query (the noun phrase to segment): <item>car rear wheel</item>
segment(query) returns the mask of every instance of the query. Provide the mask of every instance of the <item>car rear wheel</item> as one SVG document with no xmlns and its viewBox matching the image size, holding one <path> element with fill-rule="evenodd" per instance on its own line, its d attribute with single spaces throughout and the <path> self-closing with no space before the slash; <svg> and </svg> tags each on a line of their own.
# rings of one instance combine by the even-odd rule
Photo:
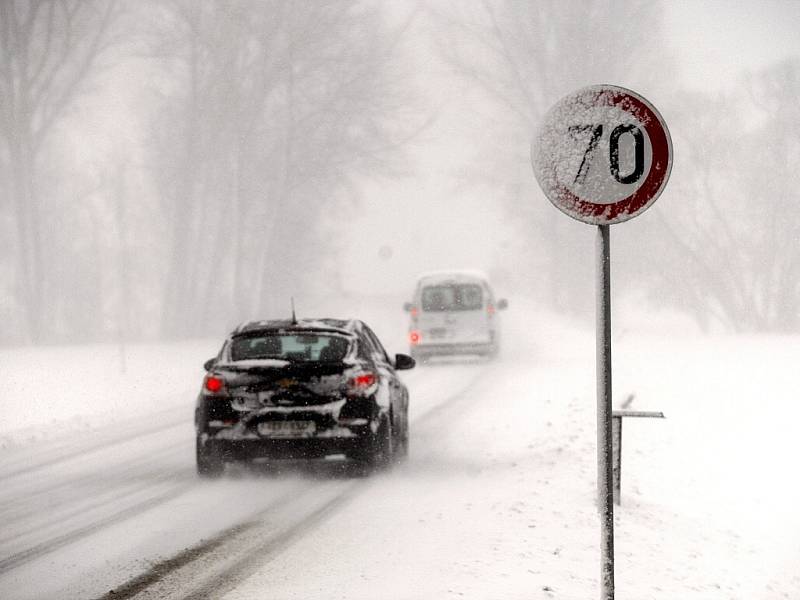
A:
<svg viewBox="0 0 800 600">
<path fill-rule="evenodd" d="M 218 452 L 212 445 L 203 442 L 198 435 L 196 439 L 196 465 L 198 476 L 205 478 L 217 478 L 221 476 L 224 470 L 225 464 Z"/>
<path fill-rule="evenodd" d="M 358 463 L 370 471 L 378 470 L 384 468 L 390 464 L 394 451 L 394 444 L 392 427 L 389 418 L 385 416 L 382 420 L 377 432 L 366 439 L 363 447 L 351 457 Z"/>
</svg>

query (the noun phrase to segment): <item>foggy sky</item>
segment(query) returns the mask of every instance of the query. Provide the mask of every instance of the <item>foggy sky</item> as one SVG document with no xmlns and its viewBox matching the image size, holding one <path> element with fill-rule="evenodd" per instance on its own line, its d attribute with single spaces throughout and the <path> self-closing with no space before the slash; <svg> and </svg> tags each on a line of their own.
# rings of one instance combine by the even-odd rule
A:
<svg viewBox="0 0 800 600">
<path fill-rule="evenodd" d="M 386 9 L 387 30 L 395 36 L 381 77 L 393 90 L 394 113 L 384 115 L 395 138 L 386 146 L 397 150 L 384 172 L 354 169 L 340 178 L 341 187 L 315 200 L 327 205 L 312 222 L 318 247 L 304 249 L 307 255 L 321 257 L 317 273 L 301 269 L 274 287 L 275 305 L 283 305 L 290 294 L 406 294 L 422 270 L 475 267 L 491 274 L 503 293 L 532 293 L 541 302 L 570 300 L 572 311 L 591 306 L 593 234 L 588 228 L 554 213 L 536 185 L 526 156 L 538 116 L 572 87 L 608 82 L 638 91 L 657 106 L 672 131 L 676 157 L 671 181 L 655 206 L 632 223 L 616 229 L 612 253 L 620 294 L 640 293 L 649 270 L 681 274 L 694 259 L 684 257 L 650 267 L 642 259 L 655 235 L 662 246 L 651 251 L 655 255 L 677 245 L 667 240 L 665 231 L 692 234 L 677 216 L 689 219 L 698 196 L 703 169 L 724 179 L 720 164 L 737 173 L 755 168 L 726 164 L 730 144 L 695 140 L 699 118 L 716 113 L 710 103 L 716 98 L 739 122 L 716 126 L 716 135 L 762 124 L 781 132 L 780 114 L 769 106 L 760 106 L 755 87 L 770 80 L 765 70 L 788 58 L 800 59 L 800 45 L 795 30 L 800 18 L 800 4 L 792 2 L 666 2 L 653 12 L 659 22 L 623 22 L 637 2 L 599 3 L 594 25 L 611 33 L 609 40 L 631 34 L 639 47 L 620 49 L 598 44 L 594 38 L 577 38 L 552 65 L 547 94 L 537 99 L 544 106 L 526 107 L 530 120 L 515 118 L 519 98 L 504 97 L 457 69 L 442 53 L 463 34 L 442 3 L 405 3 Z M 77 260 L 80 283 L 86 272 L 100 271 L 98 286 L 117 287 L 114 258 L 119 243 L 101 193 L 91 183 L 109 181 L 110 163 L 124 161 L 127 169 L 125 197 L 134 219 L 153 221 L 146 237 L 125 242 L 138 249 L 130 257 L 132 273 L 149 275 L 163 271 L 171 258 L 161 230 L 163 216 L 150 207 L 164 202 L 152 183 L 153 159 L 142 151 L 152 140 L 154 103 L 175 92 L 178 81 L 146 55 L 127 48 L 88 87 L 50 138 L 49 154 L 69 166 L 59 176 L 71 197 L 47 202 L 72 203 L 72 216 L 93 223 L 91 232 L 75 230 L 74 246 L 109 248 L 102 256 L 85 249 Z M 666 293 L 655 285 L 649 293 L 689 312 L 708 300 L 675 288 Z M 120 288 L 103 296 L 104 332 L 118 331 Z M 58 220 L 44 224 L 43 238 L 49 255 L 60 257 L 59 238 L 67 235 Z M 4 292 L 7 296 L 0 308 L 7 324 L 19 321 L 19 303 L 13 298 L 15 277 L 9 277 Z M 790 203 L 793 171 L 782 172 L 776 163 L 775 179 L 786 186 L 776 197 Z M 258 316 L 216 306 L 212 319 L 228 321 Z M 562 41 L 584 30 L 569 22 L 549 33 Z M 767 254 L 742 257 L 751 268 L 769 270 Z M 1 265 L 18 277 L 21 271 L 10 254 Z M 467 52 L 477 64 L 490 59 L 476 46 Z M 727 203 L 724 180 L 713 193 L 716 203 Z M 125 277 L 123 289 L 138 291 L 133 275 Z M 67 271 L 55 283 L 57 288 L 71 287 Z M 4 212 L 11 230 L 15 209 L 8 203 Z M 150 296 L 147 310 L 156 315 L 158 299 Z M 580 56 L 599 65 L 596 71 L 580 64 Z M 8 339 L 17 342 L 25 338 L 11 327 Z M 288 263 L 288 254 L 274 256 L 273 264 Z M 263 223 L 264 233 L 287 223 Z M 714 274 L 736 267 L 708 265 Z M 69 331 L 68 317 L 55 317 L 65 331 Z M 280 131 L 283 117 L 277 114 L 271 125 Z M 761 142 L 741 139 L 742 155 L 748 155 L 745 145 Z M 299 49 L 313 40 L 300 38 L 293 41 Z M 482 3 L 458 5 L 480 12 Z M 698 162 L 683 162 L 698 149 Z M 539 82 L 522 81 L 535 91 Z M 742 190 L 740 182 L 730 182 L 731 189 Z M 775 149 L 786 158 L 794 151 Z M 721 281 L 720 286 L 750 284 Z M 528 5 L 534 11 L 548 5 Z M 294 218 L 304 218 L 301 206 Z M 147 23 L 146 9 L 139 16 Z"/>
</svg>

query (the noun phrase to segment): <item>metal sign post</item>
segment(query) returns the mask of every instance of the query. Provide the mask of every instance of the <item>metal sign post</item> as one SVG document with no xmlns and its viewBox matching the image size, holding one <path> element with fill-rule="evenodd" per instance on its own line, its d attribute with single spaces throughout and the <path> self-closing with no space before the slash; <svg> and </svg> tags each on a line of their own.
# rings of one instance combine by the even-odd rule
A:
<svg viewBox="0 0 800 600">
<path fill-rule="evenodd" d="M 628 220 L 643 212 L 653 204 L 665 186 L 671 170 L 672 158 L 671 140 L 665 123 L 653 105 L 631 90 L 612 85 L 598 85 L 583 88 L 563 98 L 547 113 L 531 149 L 532 166 L 537 180 L 545 195 L 558 209 L 577 220 L 597 226 L 597 352 L 596 356 L 597 408 L 598 509 L 601 523 L 601 600 L 614 600 L 614 549 L 612 423 L 611 319 L 610 308 L 610 225 Z"/>
<path fill-rule="evenodd" d="M 601 521 L 601 600 L 614 600 L 614 532 L 612 438 L 612 380 L 611 357 L 610 230 L 609 225 L 597 225 L 597 269 L 596 356 L 597 390 L 597 411 L 598 509 Z"/>
</svg>

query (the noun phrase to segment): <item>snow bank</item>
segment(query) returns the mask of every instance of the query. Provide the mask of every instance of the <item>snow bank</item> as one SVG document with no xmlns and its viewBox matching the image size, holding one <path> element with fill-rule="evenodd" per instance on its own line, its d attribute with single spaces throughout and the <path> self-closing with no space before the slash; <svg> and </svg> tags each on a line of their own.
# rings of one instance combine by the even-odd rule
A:
<svg viewBox="0 0 800 600">
<path fill-rule="evenodd" d="M 181 406 L 186 407 L 190 419 L 195 396 L 202 381 L 203 362 L 217 353 L 222 340 L 196 340 L 177 343 L 119 345 L 107 344 L 6 348 L 0 350 L 0 362 L 5 388 L 3 394 L 3 417 L 0 421 L 0 448 L 45 438 L 63 437 L 106 425 Z"/>
</svg>

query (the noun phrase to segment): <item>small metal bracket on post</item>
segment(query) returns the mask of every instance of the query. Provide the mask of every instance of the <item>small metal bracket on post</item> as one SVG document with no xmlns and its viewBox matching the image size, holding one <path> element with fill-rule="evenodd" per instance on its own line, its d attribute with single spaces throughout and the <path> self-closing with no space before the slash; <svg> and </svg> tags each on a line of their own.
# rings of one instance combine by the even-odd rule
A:
<svg viewBox="0 0 800 600">
<path fill-rule="evenodd" d="M 622 419 L 626 417 L 655 418 L 665 418 L 663 412 L 649 411 L 615 410 L 612 413 L 612 448 L 613 474 L 612 478 L 613 498 L 614 503 L 618 505 L 621 503 L 621 461 L 622 439 Z"/>
</svg>

